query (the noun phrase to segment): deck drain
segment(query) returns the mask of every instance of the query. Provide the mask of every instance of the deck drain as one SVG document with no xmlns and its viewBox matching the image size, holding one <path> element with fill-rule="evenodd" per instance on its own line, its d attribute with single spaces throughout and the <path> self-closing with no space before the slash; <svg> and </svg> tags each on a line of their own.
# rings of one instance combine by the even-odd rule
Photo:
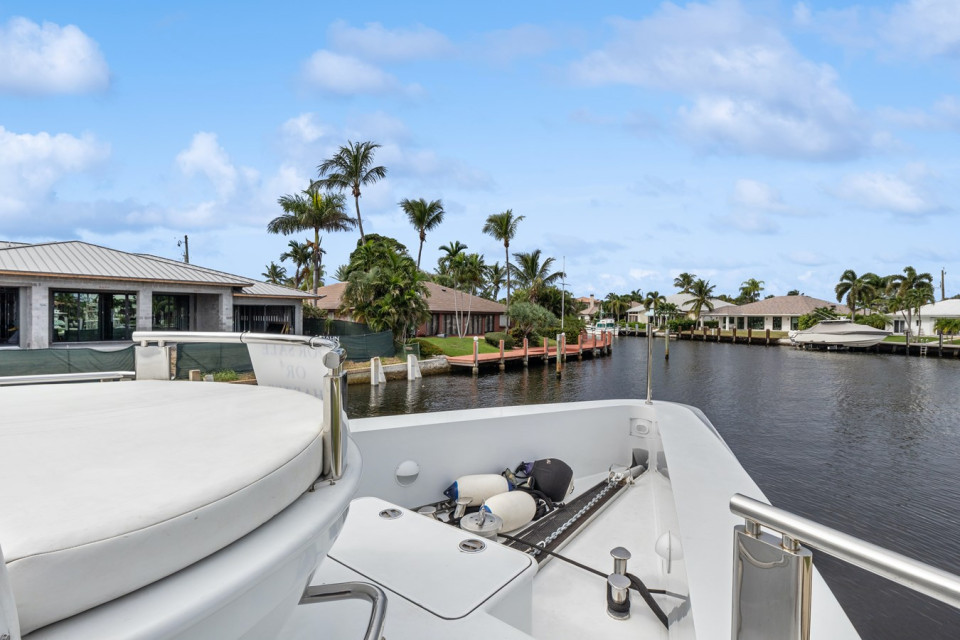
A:
<svg viewBox="0 0 960 640">
<path fill-rule="evenodd" d="M 383 510 L 379 512 L 379 517 L 386 519 L 395 519 L 399 518 L 402 514 L 401 510 L 396 508 L 389 508 Z"/>
<path fill-rule="evenodd" d="M 476 539 L 464 539 L 459 544 L 459 548 L 462 552 L 469 553 L 479 553 L 485 549 L 486 545 L 482 540 Z"/>
</svg>

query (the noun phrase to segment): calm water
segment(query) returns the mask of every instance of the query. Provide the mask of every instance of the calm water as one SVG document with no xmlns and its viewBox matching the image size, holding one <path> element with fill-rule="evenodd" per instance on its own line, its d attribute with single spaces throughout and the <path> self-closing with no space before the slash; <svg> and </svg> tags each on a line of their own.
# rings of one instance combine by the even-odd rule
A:
<svg viewBox="0 0 960 640">
<path fill-rule="evenodd" d="M 664 362 L 662 339 L 654 351 L 654 398 L 696 405 L 705 412 L 772 503 L 955 573 L 960 573 L 960 360 L 882 355 L 800 351 L 789 348 L 687 342 L 671 342 L 670 361 Z M 540 365 L 487 373 L 475 379 L 469 373 L 431 377 L 415 383 L 392 381 L 381 389 L 355 385 L 349 389 L 348 413 L 357 417 L 531 403 L 645 397 L 645 342 L 642 338 L 618 337 L 612 356 L 570 363 L 559 382 L 551 369 Z M 864 638 L 960 638 L 960 612 L 817 553 L 815 561 Z"/>
</svg>

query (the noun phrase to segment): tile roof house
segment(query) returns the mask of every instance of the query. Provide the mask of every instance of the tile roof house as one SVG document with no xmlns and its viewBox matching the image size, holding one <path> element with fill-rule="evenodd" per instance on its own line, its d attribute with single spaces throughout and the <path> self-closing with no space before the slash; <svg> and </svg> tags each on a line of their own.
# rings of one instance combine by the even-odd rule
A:
<svg viewBox="0 0 960 640">
<path fill-rule="evenodd" d="M 665 303 L 675 305 L 683 311 L 688 313 L 691 319 L 694 317 L 691 310 L 693 306 L 694 295 L 686 293 L 677 293 L 665 297 Z M 647 309 L 645 305 L 639 304 L 627 310 L 627 322 L 646 322 L 645 318 Z M 711 301 L 715 311 L 723 307 L 731 306 L 735 306 L 728 302 L 714 297 Z M 716 314 L 704 307 L 701 312 L 700 319 L 715 319 Z"/>
<path fill-rule="evenodd" d="M 479 335 L 493 331 L 502 331 L 506 322 L 506 306 L 500 303 L 461 292 L 454 293 L 454 289 L 429 282 L 425 282 L 429 294 L 427 301 L 432 318 L 417 329 L 417 336 L 448 335 L 457 335 L 455 315 L 457 311 L 464 312 L 463 322 L 467 321 L 464 313 L 469 309 L 470 315 L 470 324 L 467 328 L 466 335 Z M 328 312 L 329 317 L 336 319 L 350 319 L 350 313 L 340 313 L 341 300 L 347 283 L 337 283 L 319 288 L 318 295 L 322 296 L 317 302 L 317 307 Z"/>
<path fill-rule="evenodd" d="M 795 330 L 800 316 L 813 312 L 817 308 L 826 307 L 841 315 L 850 314 L 849 308 L 844 305 L 803 295 L 795 296 L 776 296 L 748 304 L 726 306 L 715 310 L 710 314 L 720 321 L 720 326 L 723 330 L 732 328 L 762 330 Z"/>
<path fill-rule="evenodd" d="M 31 244 L 0 241 L 0 347 L 36 348 L 86 346 L 96 343 L 129 343 L 133 330 L 268 331 L 302 331 L 302 301 L 314 294 L 156 256 L 130 253 L 78 241 Z"/>
</svg>

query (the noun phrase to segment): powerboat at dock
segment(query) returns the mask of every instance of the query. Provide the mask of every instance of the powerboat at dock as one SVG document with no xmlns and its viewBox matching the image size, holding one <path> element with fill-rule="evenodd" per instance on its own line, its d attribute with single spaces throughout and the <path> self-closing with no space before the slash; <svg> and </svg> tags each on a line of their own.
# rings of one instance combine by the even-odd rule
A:
<svg viewBox="0 0 960 640">
<path fill-rule="evenodd" d="M 866 325 L 855 323 L 849 320 L 824 320 L 808 329 L 791 333 L 790 338 L 795 344 L 817 346 L 857 347 L 861 348 L 874 346 L 885 339 L 891 332 Z"/>
</svg>

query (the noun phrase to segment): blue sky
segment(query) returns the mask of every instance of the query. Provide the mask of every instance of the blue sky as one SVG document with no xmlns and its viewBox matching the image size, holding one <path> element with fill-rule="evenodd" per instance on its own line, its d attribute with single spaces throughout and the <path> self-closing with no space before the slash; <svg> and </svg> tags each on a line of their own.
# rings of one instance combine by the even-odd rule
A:
<svg viewBox="0 0 960 640">
<path fill-rule="evenodd" d="M 960 292 L 957 214 L 960 105 L 960 13 L 954 0 L 854 3 L 764 1 L 690 3 L 521 3 L 468 6 L 456 3 L 196 3 L 0 2 L 0 239 L 34 242 L 79 239 L 127 251 L 179 258 L 177 239 L 190 234 L 191 262 L 255 278 L 285 250 L 288 238 L 266 234 L 266 223 L 280 213 L 276 198 L 305 189 L 319 164 L 348 140 L 374 140 L 388 179 L 364 189 L 361 204 L 365 231 L 394 236 L 416 254 L 418 238 L 396 205 L 403 198 L 443 199 L 446 222 L 426 238 L 423 265 L 435 265 L 440 245 L 457 239 L 492 261 L 503 261 L 503 246 L 479 232 L 487 215 L 509 209 L 525 217 L 511 248 L 565 259 L 569 287 L 577 294 L 657 290 L 671 294 L 675 275 L 690 271 L 732 295 L 747 277 L 765 281 L 767 295 L 795 289 L 829 300 L 842 271 L 899 273 L 906 264 L 947 278 L 947 296 Z M 327 265 L 344 264 L 359 234 L 342 232 L 324 238 Z"/>
</svg>

